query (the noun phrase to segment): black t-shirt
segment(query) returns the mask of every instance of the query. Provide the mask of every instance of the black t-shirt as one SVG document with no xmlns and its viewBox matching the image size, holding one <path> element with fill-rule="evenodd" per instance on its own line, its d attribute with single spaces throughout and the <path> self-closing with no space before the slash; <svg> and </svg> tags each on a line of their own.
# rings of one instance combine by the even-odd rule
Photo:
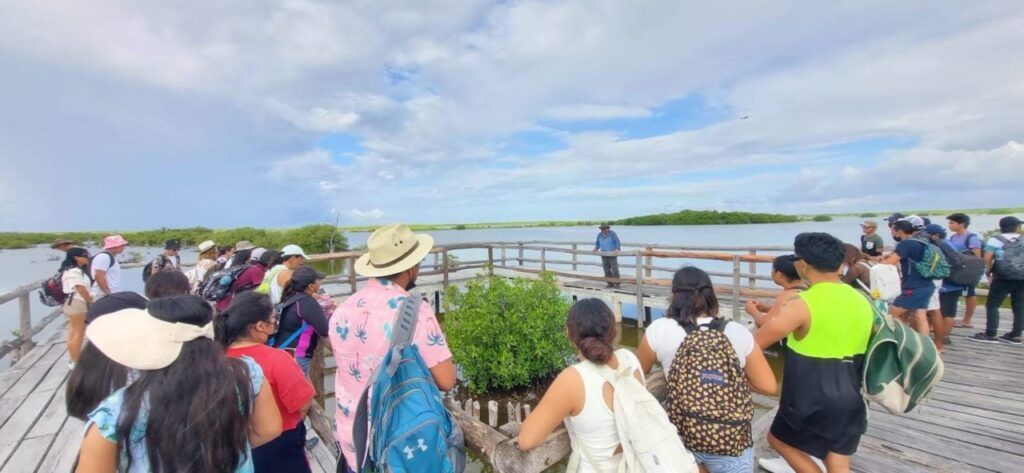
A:
<svg viewBox="0 0 1024 473">
<path fill-rule="evenodd" d="M 274 346 L 280 348 L 288 348 L 295 349 L 295 357 L 311 358 L 317 346 L 319 336 L 328 336 L 328 321 L 319 303 L 311 296 L 307 294 L 299 294 L 290 297 L 283 303 L 287 305 L 281 316 Z M 280 345 L 301 327 L 304 320 L 307 324 L 305 330 L 284 347 Z"/>
</svg>

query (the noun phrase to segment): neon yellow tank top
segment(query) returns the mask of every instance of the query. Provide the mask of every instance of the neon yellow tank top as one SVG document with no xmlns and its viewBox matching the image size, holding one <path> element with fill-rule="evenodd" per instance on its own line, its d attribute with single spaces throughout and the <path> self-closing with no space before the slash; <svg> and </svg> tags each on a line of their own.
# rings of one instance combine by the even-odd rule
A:
<svg viewBox="0 0 1024 473">
<path fill-rule="evenodd" d="M 802 340 L 796 340 L 793 334 L 788 335 L 787 346 L 796 352 L 807 357 L 827 359 L 836 359 L 865 354 L 871 333 L 873 321 L 873 310 L 866 298 L 847 284 L 839 283 L 819 283 L 798 294 L 810 308 L 811 322 L 810 330 Z"/>
</svg>

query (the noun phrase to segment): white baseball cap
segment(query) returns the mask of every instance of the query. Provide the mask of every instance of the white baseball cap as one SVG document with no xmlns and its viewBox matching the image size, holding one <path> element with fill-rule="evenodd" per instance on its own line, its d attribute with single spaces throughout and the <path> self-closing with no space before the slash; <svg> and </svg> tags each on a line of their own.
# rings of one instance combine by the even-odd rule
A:
<svg viewBox="0 0 1024 473">
<path fill-rule="evenodd" d="M 304 259 L 309 259 L 302 248 L 297 245 L 293 244 L 289 244 L 282 248 L 282 258 L 287 258 L 291 256 L 300 256 Z"/>
</svg>

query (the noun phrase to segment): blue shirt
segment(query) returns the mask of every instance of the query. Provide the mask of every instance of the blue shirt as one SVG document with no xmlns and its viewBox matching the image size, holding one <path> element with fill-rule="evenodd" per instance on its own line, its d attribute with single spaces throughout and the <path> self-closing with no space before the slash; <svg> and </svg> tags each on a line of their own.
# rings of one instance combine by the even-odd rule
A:
<svg viewBox="0 0 1024 473">
<path fill-rule="evenodd" d="M 140 408 L 137 419 L 131 433 L 131 445 L 126 449 L 120 446 L 120 457 L 118 463 L 118 472 L 125 473 L 142 473 L 151 471 L 145 440 L 149 408 L 147 399 Z M 117 443 L 116 427 L 124 401 L 124 387 L 113 393 L 103 401 L 99 405 L 90 415 L 85 428 L 87 432 L 91 425 L 96 425 L 100 434 L 109 441 Z M 240 358 L 247 366 L 254 398 L 259 393 L 264 377 L 261 367 L 250 357 L 244 356 Z M 235 473 L 250 473 L 254 471 L 250 446 L 246 443 L 243 461 Z M 126 468 L 129 454 L 132 460 L 131 470 Z"/>
<path fill-rule="evenodd" d="M 617 251 L 621 249 L 620 242 L 615 232 L 609 230 L 607 235 L 599 233 L 594 246 L 600 251 L 604 252 Z"/>
<path fill-rule="evenodd" d="M 977 235 L 972 233 L 965 233 L 963 237 L 955 233 L 949 236 L 947 240 L 954 249 L 958 252 L 966 252 L 969 250 L 978 249 L 982 249 L 983 246 L 981 238 Z"/>
<path fill-rule="evenodd" d="M 914 239 L 909 238 L 898 243 L 895 250 L 900 257 L 900 266 L 902 278 L 901 283 L 903 290 L 934 286 L 932 280 L 922 277 L 913 267 L 913 263 L 922 260 L 925 252 L 926 244 L 920 241 L 911 241 Z"/>
</svg>

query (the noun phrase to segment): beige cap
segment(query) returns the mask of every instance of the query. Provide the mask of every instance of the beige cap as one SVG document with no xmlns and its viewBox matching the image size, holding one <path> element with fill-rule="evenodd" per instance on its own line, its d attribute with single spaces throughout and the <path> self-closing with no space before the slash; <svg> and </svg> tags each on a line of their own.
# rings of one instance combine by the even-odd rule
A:
<svg viewBox="0 0 1024 473">
<path fill-rule="evenodd" d="M 165 368 L 176 360 L 180 353 L 183 344 L 201 337 L 214 338 L 214 331 L 212 322 L 202 327 L 185 323 L 168 322 L 155 318 L 144 309 L 127 308 L 105 315 L 94 320 L 86 327 L 86 338 L 104 354 L 116 362 L 130 368 L 148 370 Z"/>
<path fill-rule="evenodd" d="M 207 240 L 202 242 L 198 245 L 198 249 L 199 253 L 202 253 L 211 249 L 215 247 L 217 245 L 211 240 Z"/>
<path fill-rule="evenodd" d="M 237 242 L 234 248 L 236 251 L 247 250 L 251 250 L 257 247 L 247 240 L 242 240 Z"/>
<path fill-rule="evenodd" d="M 863 227 L 873 227 L 877 228 L 878 227 L 878 223 L 876 221 L 872 220 L 866 220 L 860 225 Z"/>
</svg>

